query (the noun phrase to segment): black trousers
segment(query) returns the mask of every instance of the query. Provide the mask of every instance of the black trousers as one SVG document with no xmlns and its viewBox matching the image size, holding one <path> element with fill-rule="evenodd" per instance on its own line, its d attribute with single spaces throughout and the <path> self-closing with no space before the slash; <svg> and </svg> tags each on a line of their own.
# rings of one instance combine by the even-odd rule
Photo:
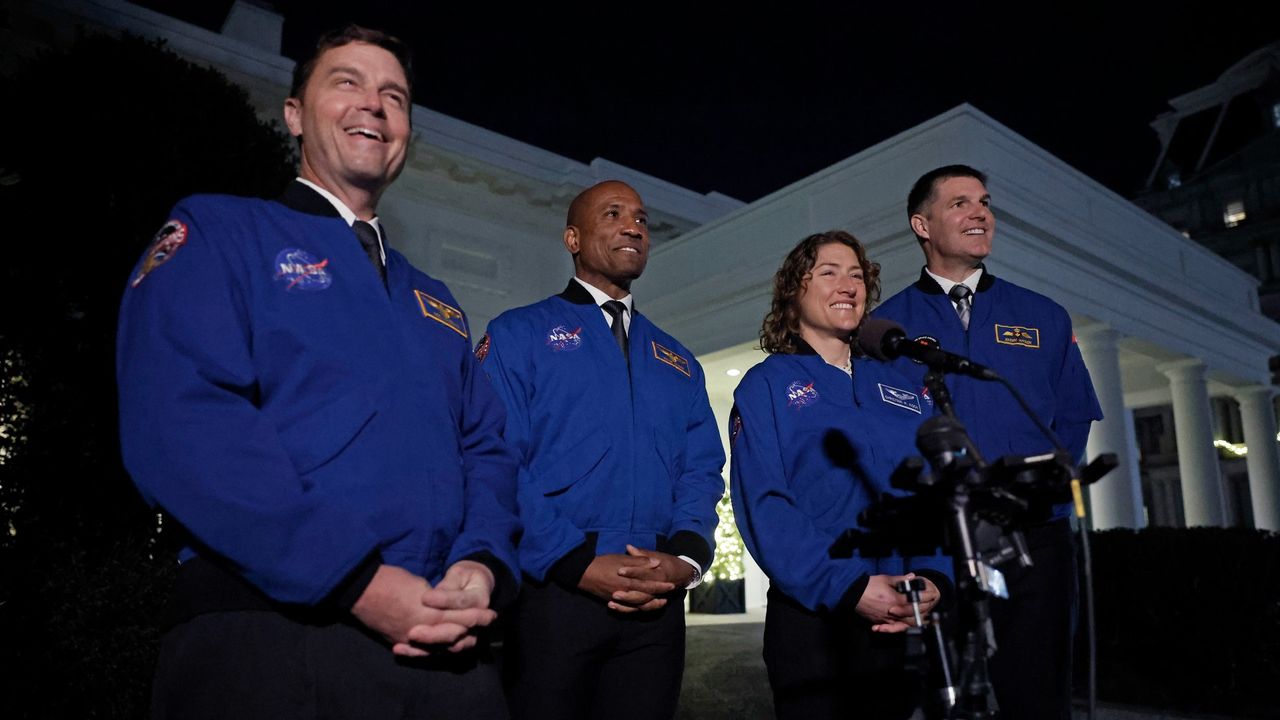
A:
<svg viewBox="0 0 1280 720">
<path fill-rule="evenodd" d="M 312 719 L 329 718 L 455 718 L 501 720 L 508 717 L 496 666 L 485 651 L 435 655 L 421 660 L 397 659 L 388 646 L 351 622 L 320 623 L 301 621 L 268 610 L 203 613 L 173 628 L 163 638 L 152 698 L 152 718 L 219 719 L 232 718 Z"/>
<path fill-rule="evenodd" d="M 568 720 L 594 718 L 652 720 L 675 717 L 685 659 L 685 630 L 681 590 L 671 596 L 662 610 L 624 614 L 609 610 L 604 601 L 583 592 L 567 590 L 552 582 L 538 584 L 526 576 L 519 600 L 509 615 L 502 657 L 513 718 L 533 720 Z"/>
<path fill-rule="evenodd" d="M 920 678 L 906 670 L 906 645 L 904 635 L 872 633 L 868 622 L 851 612 L 838 614 L 811 611 L 775 588 L 769 588 L 764 641 L 764 658 L 772 691 L 775 713 L 780 720 L 812 720 L 857 718 L 899 720 L 912 716 L 919 702 Z"/>
<path fill-rule="evenodd" d="M 1077 596 L 1075 542 L 1068 519 L 1061 519 L 1023 531 L 1034 566 L 1023 568 L 1008 564 L 1002 567 L 1010 593 L 1009 600 L 993 599 L 990 605 L 998 649 L 989 662 L 990 676 L 1000 708 L 1002 720 L 1070 720 L 1072 650 Z"/>
</svg>

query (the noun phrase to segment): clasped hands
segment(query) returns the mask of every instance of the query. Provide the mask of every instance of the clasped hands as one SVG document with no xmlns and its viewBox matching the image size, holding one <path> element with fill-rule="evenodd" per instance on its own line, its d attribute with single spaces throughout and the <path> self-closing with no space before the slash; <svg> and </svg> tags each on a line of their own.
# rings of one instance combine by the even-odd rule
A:
<svg viewBox="0 0 1280 720">
<path fill-rule="evenodd" d="M 665 606 L 668 600 L 660 596 L 687 585 L 693 578 L 694 567 L 677 556 L 654 550 L 645 550 L 628 544 L 626 554 L 609 554 L 596 556 L 579 581 L 579 588 L 605 600 L 611 610 L 623 613 L 657 610 Z"/>
<path fill-rule="evenodd" d="M 432 587 L 426 579 L 401 568 L 388 565 L 380 566 L 371 582 L 352 609 L 353 615 L 362 623 L 389 641 L 395 654 L 407 657 L 423 657 L 442 648 L 454 653 L 476 646 L 475 630 L 491 624 L 498 614 L 488 607 L 495 582 L 492 570 L 477 561 L 462 560 L 449 567 L 441 581 Z"/>
<path fill-rule="evenodd" d="M 464 560 L 453 564 L 434 588 L 426 579 L 398 567 L 383 564 L 352 609 L 353 616 L 391 643 L 394 654 L 407 657 L 422 657 L 440 649 L 455 653 L 475 646 L 477 642 L 475 631 L 492 623 L 498 614 L 488 607 L 495 581 L 492 571 L 479 562 Z M 694 575 L 692 566 L 675 555 L 628 546 L 626 554 L 598 555 L 588 567 L 579 583 L 580 588 L 606 600 L 610 609 L 624 613 L 656 610 L 666 605 L 667 599 L 660 596 L 689 583 Z"/>
</svg>

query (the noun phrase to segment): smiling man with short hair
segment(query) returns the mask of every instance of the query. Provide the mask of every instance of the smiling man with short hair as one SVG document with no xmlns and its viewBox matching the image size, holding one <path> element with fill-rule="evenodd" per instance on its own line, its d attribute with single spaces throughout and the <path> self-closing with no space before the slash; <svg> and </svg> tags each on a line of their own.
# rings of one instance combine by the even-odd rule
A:
<svg viewBox="0 0 1280 720">
<path fill-rule="evenodd" d="M 573 259 L 575 274 L 562 294 L 502 314 L 491 323 L 476 352 L 508 409 L 506 435 L 520 458 L 519 501 L 526 530 L 518 552 L 525 579 L 504 655 L 513 715 L 524 719 L 627 718 L 658 720 L 674 716 L 684 664 L 683 592 L 697 583 L 711 561 L 724 456 L 701 369 L 688 349 L 652 324 L 634 305 L 629 288 L 645 269 L 649 250 L 648 214 L 637 192 L 623 182 L 607 181 L 585 190 L 571 203 L 562 242 Z"/>
<path fill-rule="evenodd" d="M 480 634 L 516 591 L 515 461 L 501 435 L 506 413 L 471 354 L 466 319 L 446 287 L 385 245 L 376 211 L 379 198 L 403 168 L 410 139 L 411 73 L 408 47 L 382 32 L 351 26 L 321 38 L 313 57 L 299 64 L 284 116 L 301 149 L 300 176 L 277 201 L 206 195 L 181 200 L 133 274 L 121 310 L 117 359 L 124 462 L 143 496 L 170 518 L 184 544 L 154 685 L 152 715 L 158 718 L 507 717 L 498 674 Z"/>
<path fill-rule="evenodd" d="M 1048 298 L 990 274 L 982 262 L 991 253 L 996 224 L 985 174 L 966 165 L 947 165 L 924 174 L 908 194 L 907 216 L 927 262 L 918 281 L 879 306 L 874 315 L 898 321 L 913 335 L 930 335 L 946 350 L 961 354 L 993 369 L 1014 384 L 1077 462 L 1083 457 L 1091 423 L 1103 417 L 1065 309 Z M 998 648 L 989 664 L 1002 718 L 1032 720 L 1070 717 L 1071 663 L 1076 596 L 1074 545 L 1066 504 L 1024 531 L 1034 565 L 1026 568 L 1002 565 L 1009 587 L 1009 600 L 994 600 L 991 607 Z M 1054 449 L 1002 385 L 954 375 L 948 379 L 956 414 L 989 462 L 1005 455 L 1033 455 Z M 924 367 L 900 359 L 897 366 L 911 378 L 923 378 Z"/>
</svg>

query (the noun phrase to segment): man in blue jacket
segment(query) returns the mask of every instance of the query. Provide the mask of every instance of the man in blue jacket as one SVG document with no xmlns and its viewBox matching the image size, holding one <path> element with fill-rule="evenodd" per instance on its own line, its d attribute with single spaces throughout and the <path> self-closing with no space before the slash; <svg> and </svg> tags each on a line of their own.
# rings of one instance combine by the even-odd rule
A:
<svg viewBox="0 0 1280 720">
<path fill-rule="evenodd" d="M 383 33 L 352 26 L 321 38 L 314 56 L 298 65 L 283 115 L 301 147 L 300 177 L 278 201 L 199 195 L 180 202 L 131 277 L 120 315 L 118 358 L 123 458 L 141 493 L 170 519 L 185 542 L 152 697 L 155 717 L 506 717 L 498 673 L 476 638 L 516 589 L 515 461 L 501 434 L 506 415 L 471 353 L 466 320 L 448 290 L 384 245 L 375 210 L 380 195 L 402 170 L 409 141 L 412 79 L 408 48 Z"/>
<path fill-rule="evenodd" d="M 513 715 L 530 718 L 661 718 L 674 716 L 684 661 L 683 589 L 696 585 L 711 561 L 717 502 L 723 493 L 723 451 L 699 366 L 688 349 L 653 325 L 634 305 L 629 287 L 645 268 L 649 246 L 647 215 L 638 193 L 621 182 L 603 182 L 583 192 L 571 203 L 563 242 L 574 260 L 575 276 L 562 294 L 498 316 L 475 350 L 508 410 L 506 437 L 519 455 L 519 505 L 525 532 L 518 552 L 525 580 L 505 652 Z"/>
<path fill-rule="evenodd" d="M 874 314 L 900 322 L 910 334 L 933 336 L 943 349 L 962 354 L 997 371 L 1019 389 L 1040 419 L 1051 428 L 1077 462 L 1083 457 L 1091 422 L 1103 417 L 1064 308 L 1048 298 L 994 276 L 981 263 L 990 253 L 996 225 L 984 174 L 961 164 L 931 170 L 917 181 L 908 197 L 908 217 L 927 262 L 918 281 L 885 302 Z M 991 603 L 998 650 L 989 663 L 1002 718 L 1035 720 L 1070 717 L 1071 657 L 1076 595 L 1074 548 L 1067 504 L 1024 531 L 1034 565 L 1026 568 L 1003 566 L 1011 598 Z M 1031 455 L 1053 450 L 1052 442 L 1041 434 L 1003 385 L 952 375 L 947 379 L 956 412 L 981 452 L 990 462 L 1004 455 Z M 901 360 L 898 367 L 911 372 L 912 361 Z M 924 369 L 915 364 L 913 377 L 922 378 Z"/>
</svg>

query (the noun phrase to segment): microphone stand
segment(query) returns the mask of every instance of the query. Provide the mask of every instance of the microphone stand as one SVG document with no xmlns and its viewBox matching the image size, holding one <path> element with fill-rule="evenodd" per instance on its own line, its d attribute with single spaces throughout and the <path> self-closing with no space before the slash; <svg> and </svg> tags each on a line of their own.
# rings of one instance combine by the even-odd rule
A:
<svg viewBox="0 0 1280 720">
<path fill-rule="evenodd" d="M 947 509 L 960 551 L 954 556 L 961 647 L 959 693 L 950 676 L 949 648 L 938 631 L 938 650 L 945 676 L 942 697 L 947 718 L 994 718 L 999 716 L 998 706 L 989 677 L 987 658 L 997 650 L 989 609 L 989 596 L 1008 597 L 1002 574 L 984 561 L 973 540 L 980 523 L 971 504 L 970 489 L 980 489 L 988 464 L 957 418 L 942 367 L 932 364 L 923 381 L 938 409 L 955 423 L 950 432 L 950 441 L 960 447 L 938 447 L 934 457 L 940 457 L 953 465 L 951 473 L 963 468 L 963 479 L 957 482 Z M 1094 717 L 1095 669 L 1094 610 L 1090 552 L 1078 487 L 1094 482 L 1118 464 L 1114 454 L 1108 453 L 1097 458 L 1079 473 L 1068 458 L 1060 461 L 1073 479 L 1083 552 L 1089 657 L 1089 705 L 1087 717 Z M 1065 452 L 1056 436 L 1031 410 L 1014 386 L 994 373 L 986 379 L 998 381 L 1007 388 L 1028 416 L 1064 457 Z M 1007 529 L 1006 534 L 1012 546 L 1000 554 L 1013 556 L 1024 567 L 1033 564 L 1021 530 Z M 932 621 L 940 619 L 935 612 Z"/>
<path fill-rule="evenodd" d="M 946 509 L 957 546 L 953 558 L 957 590 L 957 628 L 960 641 L 959 688 L 950 672 L 950 648 L 942 639 L 945 633 L 937 629 L 937 650 L 946 685 L 940 692 L 945 717 L 979 720 L 998 717 L 998 707 L 990 680 L 987 659 L 996 649 L 989 608 L 989 595 L 1003 593 L 1003 580 L 999 573 L 985 563 L 975 541 L 978 520 L 972 510 L 969 488 L 981 486 L 982 472 L 988 465 L 956 417 L 943 373 L 932 368 L 925 376 L 925 383 L 937 407 L 952 420 L 945 433 L 932 437 L 935 452 L 925 452 L 928 458 L 944 458 L 943 467 L 935 467 L 935 471 L 949 473 L 958 478 Z M 932 619 L 935 624 L 941 620 L 936 613 Z"/>
<path fill-rule="evenodd" d="M 924 383 L 939 410 L 952 419 L 957 419 L 949 390 L 945 383 L 945 376 L 941 371 L 931 368 L 924 377 Z"/>
<path fill-rule="evenodd" d="M 924 383 L 937 408 L 941 410 L 948 418 L 960 422 L 955 413 L 949 390 L 945 382 L 944 372 L 932 366 L 924 378 Z M 964 449 L 972 459 L 979 470 L 984 469 L 987 463 L 981 453 L 966 432 L 962 431 L 964 443 Z"/>
<path fill-rule="evenodd" d="M 1050 456 L 1022 457 L 1014 471 L 1020 472 L 1051 459 L 1070 479 L 1082 540 L 1089 647 L 1089 718 L 1094 717 L 1094 639 L 1091 566 L 1081 487 L 1095 481 L 1117 465 L 1115 454 L 1102 454 L 1080 473 L 1057 437 L 1032 410 L 1014 386 L 991 369 L 976 364 L 966 358 L 943 352 L 921 352 L 907 341 L 905 330 L 895 322 L 870 318 L 859 327 L 858 344 L 871 357 L 884 361 L 908 356 L 929 366 L 923 382 L 936 407 L 951 423 L 936 423 L 926 435 L 917 435 L 917 445 L 933 466 L 934 478 L 925 478 L 922 461 L 907 459 L 895 472 L 894 487 L 932 494 L 936 500 L 945 486 L 950 492 L 944 503 L 945 524 L 954 534 L 948 543 L 953 550 L 961 647 L 960 690 L 958 694 L 950 669 L 955 666 L 955 654 L 940 627 L 936 627 L 937 649 L 943 676 L 943 715 L 948 718 L 997 718 L 998 707 L 988 674 L 987 658 L 995 652 L 995 638 L 989 611 L 989 594 L 1008 598 L 1003 575 L 992 566 L 1014 557 L 1024 567 L 1033 564 L 1022 532 L 1012 528 L 1013 519 L 1000 513 L 1024 511 L 1030 498 L 999 479 L 988 487 L 989 473 L 1011 471 L 1003 457 L 995 469 L 989 466 L 957 417 L 944 377 L 948 370 L 1003 384 L 1039 430 L 1049 439 L 1056 451 Z M 995 530 L 998 551 L 990 555 L 990 565 L 983 556 Z M 1001 502 L 998 514 L 990 515 L 992 502 Z M 933 613 L 930 618 L 938 624 L 940 615 Z"/>
</svg>

